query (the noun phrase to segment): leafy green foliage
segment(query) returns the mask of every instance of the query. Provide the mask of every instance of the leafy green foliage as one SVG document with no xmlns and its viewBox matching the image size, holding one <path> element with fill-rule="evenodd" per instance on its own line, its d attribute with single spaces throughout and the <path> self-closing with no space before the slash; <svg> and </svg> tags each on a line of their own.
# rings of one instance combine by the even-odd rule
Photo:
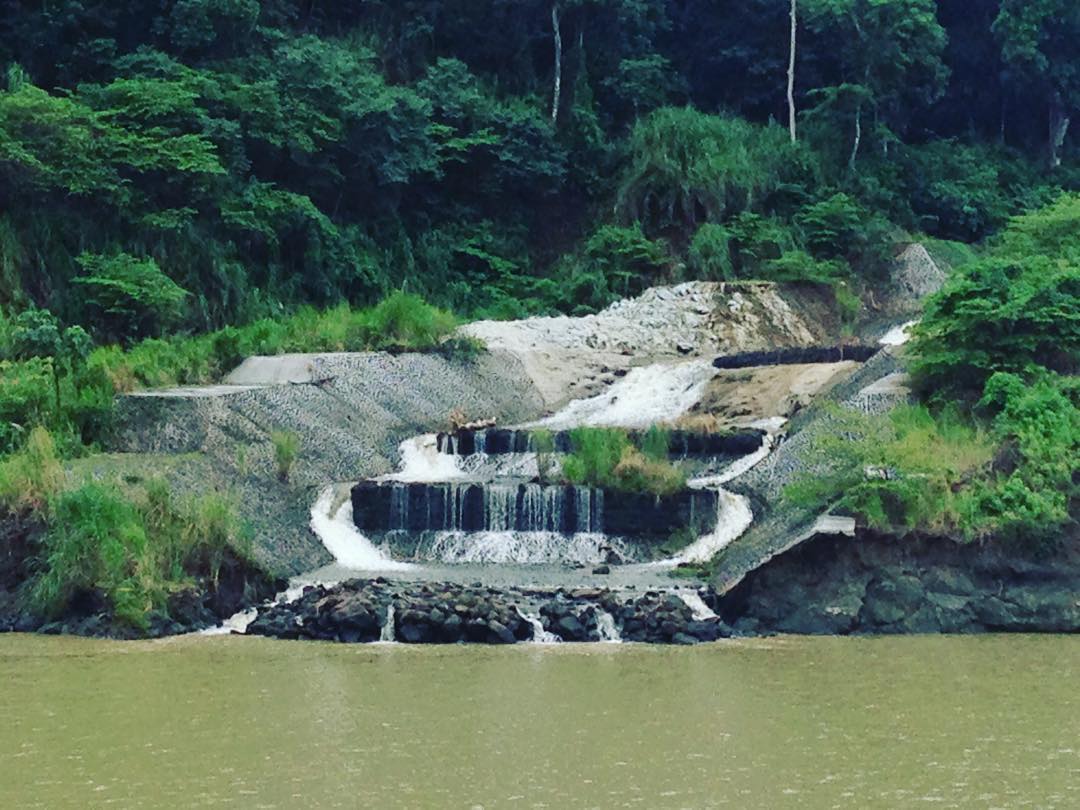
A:
<svg viewBox="0 0 1080 810">
<path fill-rule="evenodd" d="M 144 632 L 152 611 L 165 612 L 170 595 L 190 584 L 194 576 L 204 576 L 215 582 L 226 556 L 247 560 L 250 555 L 250 538 L 227 499 L 213 494 L 183 504 L 175 502 L 164 482 L 151 482 L 141 496 L 129 501 L 113 487 L 93 482 L 56 494 L 48 503 L 47 530 L 41 549 L 41 570 L 31 584 L 31 598 L 37 610 L 53 618 L 69 610 L 79 599 L 99 594 L 118 621 Z"/>
<path fill-rule="evenodd" d="M 634 126 L 628 145 L 630 162 L 619 187 L 617 206 L 625 218 L 641 222 L 649 233 L 676 227 L 692 229 L 704 221 L 718 221 L 762 203 L 785 182 L 807 172 L 802 152 L 789 143 L 786 132 L 778 127 L 758 127 L 740 119 L 705 114 L 691 108 L 661 108 Z"/>
<path fill-rule="evenodd" d="M 988 473 L 995 445 L 983 431 L 973 428 L 956 412 L 945 412 L 936 418 L 924 406 L 906 406 L 884 416 L 869 417 L 856 412 L 836 410 L 829 430 L 814 436 L 814 457 L 826 460 L 828 469 L 816 469 L 785 489 L 785 497 L 797 505 L 830 506 L 852 512 L 868 525 L 885 530 L 898 528 L 979 537 L 987 526 L 977 507 L 982 487 L 973 485 L 974 477 Z"/>
<path fill-rule="evenodd" d="M 1080 240 L 1076 226 L 1080 223 L 1080 201 L 1074 196 L 1066 196 L 1050 207 L 1013 220 L 993 256 L 965 266 L 928 305 L 914 345 L 918 357 L 914 367 L 922 389 L 938 397 L 954 395 L 978 398 L 991 375 L 998 371 L 1024 373 L 1035 367 L 1073 374 L 1080 363 L 1080 315 L 1075 304 L 1080 294 Z"/>
<path fill-rule="evenodd" d="M 73 280 L 84 289 L 84 304 L 91 313 L 102 334 L 115 339 L 143 337 L 173 325 L 180 320 L 188 293 L 167 277 L 153 259 L 140 259 L 124 253 L 108 256 L 83 253 L 77 261 L 87 275 Z"/>
<path fill-rule="evenodd" d="M 641 449 L 635 447 L 625 431 L 605 428 L 578 428 L 571 432 L 572 452 L 563 460 L 563 474 L 571 483 L 635 492 L 647 492 L 658 495 L 670 495 L 684 488 L 686 484 L 686 476 L 667 461 L 668 434 L 659 427 L 646 433 Z"/>
</svg>

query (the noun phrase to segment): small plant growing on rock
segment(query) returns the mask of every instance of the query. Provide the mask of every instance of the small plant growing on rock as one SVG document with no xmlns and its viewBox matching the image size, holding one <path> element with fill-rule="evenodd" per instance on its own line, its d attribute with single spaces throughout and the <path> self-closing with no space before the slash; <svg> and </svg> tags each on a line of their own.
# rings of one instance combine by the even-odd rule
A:
<svg viewBox="0 0 1080 810">
<path fill-rule="evenodd" d="M 291 469 L 299 453 L 300 445 L 299 437 L 291 431 L 272 431 L 271 436 L 271 441 L 273 445 L 275 461 L 277 466 L 278 478 L 283 482 L 288 482 Z"/>
<path fill-rule="evenodd" d="M 532 445 L 536 455 L 537 470 L 540 483 L 548 483 L 552 480 L 555 464 L 554 452 L 555 448 L 554 434 L 548 430 L 539 430 L 532 434 Z"/>
</svg>

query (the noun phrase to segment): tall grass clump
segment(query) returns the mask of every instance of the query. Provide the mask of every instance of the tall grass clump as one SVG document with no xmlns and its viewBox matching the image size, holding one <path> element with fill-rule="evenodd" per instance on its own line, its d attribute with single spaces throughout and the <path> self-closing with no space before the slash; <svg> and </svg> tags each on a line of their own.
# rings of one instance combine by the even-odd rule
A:
<svg viewBox="0 0 1080 810">
<path fill-rule="evenodd" d="M 578 428 L 571 432 L 572 453 L 563 461 L 563 474 L 571 483 L 613 489 L 628 492 L 646 492 L 658 495 L 670 495 L 686 487 L 686 478 L 683 472 L 667 461 L 668 433 L 660 428 L 649 430 L 642 439 L 642 449 L 636 448 L 624 430 L 604 428 Z"/>
<path fill-rule="evenodd" d="M 300 446 L 300 439 L 296 433 L 288 431 L 272 431 L 270 435 L 278 477 L 283 482 L 287 482 L 293 465 L 299 454 Z"/>
<path fill-rule="evenodd" d="M 104 601 L 118 622 L 144 632 L 154 611 L 167 612 L 169 595 L 192 585 L 197 578 L 206 578 L 216 586 L 222 566 L 230 556 L 248 562 L 251 557 L 251 536 L 238 518 L 229 499 L 215 494 L 181 502 L 175 499 L 164 482 L 153 481 L 139 497 L 127 498 L 110 486 L 94 482 L 54 495 L 48 506 L 47 528 L 40 550 L 40 571 L 31 585 L 31 602 L 42 615 L 58 618 L 84 598 Z"/>
<path fill-rule="evenodd" d="M 92 483 L 57 495 L 50 504 L 48 526 L 41 553 L 43 571 L 32 586 L 32 602 L 39 611 L 50 618 L 60 616 L 80 595 L 99 594 L 109 604 L 118 620 L 139 629 L 145 629 L 149 610 L 165 601 L 159 577 L 155 577 L 148 564 L 148 540 L 145 526 L 135 505 L 104 485 Z"/>
<path fill-rule="evenodd" d="M 64 481 L 64 473 L 53 437 L 44 427 L 34 427 L 21 450 L 0 461 L 0 510 L 18 514 L 42 511 L 50 498 L 59 491 Z"/>
</svg>

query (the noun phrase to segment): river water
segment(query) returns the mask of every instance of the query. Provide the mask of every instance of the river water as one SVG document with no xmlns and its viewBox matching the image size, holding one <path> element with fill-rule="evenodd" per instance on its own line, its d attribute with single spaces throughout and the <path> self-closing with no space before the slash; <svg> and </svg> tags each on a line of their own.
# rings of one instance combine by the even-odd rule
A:
<svg viewBox="0 0 1080 810">
<path fill-rule="evenodd" d="M 1038 637 L 777 638 L 673 649 L 630 645 L 519 645 L 509 648 L 465 647 L 352 646 L 233 637 L 192 637 L 133 643 L 8 635 L 0 646 L 0 807 L 461 807 L 712 807 L 771 808 L 1014 807 L 1080 807 L 1080 638 Z"/>
</svg>

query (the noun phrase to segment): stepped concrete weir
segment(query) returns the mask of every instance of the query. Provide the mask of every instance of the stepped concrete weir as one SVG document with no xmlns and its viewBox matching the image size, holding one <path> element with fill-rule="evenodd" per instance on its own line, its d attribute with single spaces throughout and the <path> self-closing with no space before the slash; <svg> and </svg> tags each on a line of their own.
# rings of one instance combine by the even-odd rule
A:
<svg viewBox="0 0 1080 810">
<path fill-rule="evenodd" d="M 719 501 L 715 490 L 689 489 L 667 496 L 623 492 L 571 485 L 543 485 L 535 483 L 463 482 L 420 483 L 416 482 L 366 481 L 354 486 L 351 493 L 353 518 L 359 531 L 376 534 L 390 532 L 542 532 L 566 535 L 602 533 L 614 537 L 667 539 L 672 533 L 686 529 L 707 533 L 715 528 Z"/>
<path fill-rule="evenodd" d="M 517 428 L 475 430 L 464 430 L 438 434 L 436 438 L 438 451 L 444 454 L 461 456 L 480 455 L 501 455 L 513 453 L 536 453 L 538 446 L 536 430 Z M 668 431 L 669 457 L 677 459 L 748 455 L 758 450 L 763 444 L 765 433 L 759 430 L 746 430 L 728 433 L 708 433 L 680 430 Z M 573 452 L 572 432 L 568 430 L 550 431 L 551 442 L 549 450 L 559 453 Z M 641 441 L 645 431 L 629 430 L 629 438 L 636 444 Z"/>
</svg>

